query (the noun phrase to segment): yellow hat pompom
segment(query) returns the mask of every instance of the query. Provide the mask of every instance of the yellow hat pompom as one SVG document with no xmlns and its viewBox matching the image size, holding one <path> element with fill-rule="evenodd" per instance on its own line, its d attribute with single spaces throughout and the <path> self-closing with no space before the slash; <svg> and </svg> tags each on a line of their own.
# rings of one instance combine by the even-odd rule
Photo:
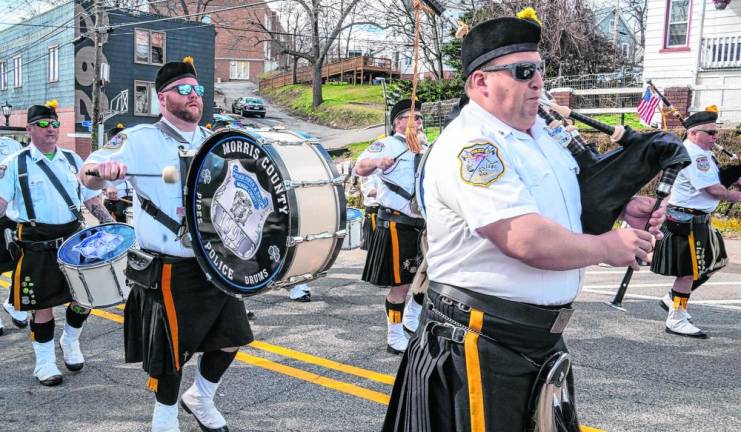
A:
<svg viewBox="0 0 741 432">
<path fill-rule="evenodd" d="M 465 38 L 470 31 L 470 29 L 468 25 L 462 21 L 458 20 L 457 23 L 458 26 L 455 34 L 455 38 L 460 39 L 461 39 Z"/>
<path fill-rule="evenodd" d="M 533 21 L 542 26 L 542 23 L 538 17 L 536 11 L 532 7 L 528 7 L 524 9 L 517 13 L 516 17 L 520 19 L 530 20 Z"/>
<path fill-rule="evenodd" d="M 704 109 L 704 111 L 718 113 L 718 108 L 715 104 L 708 106 Z"/>
<path fill-rule="evenodd" d="M 124 124 L 122 123 L 117 123 L 116 126 L 116 128 L 123 129 L 125 128 Z"/>
<path fill-rule="evenodd" d="M 211 128 L 212 130 L 212 125 L 211 123 L 207 123 L 205 126 L 206 128 L 210 130 Z"/>
<path fill-rule="evenodd" d="M 192 64 L 190 65 L 194 65 L 194 58 L 191 56 L 187 56 L 182 59 L 182 62 Z"/>
<path fill-rule="evenodd" d="M 48 101 L 45 104 L 46 107 L 54 109 L 58 106 L 58 101 L 55 99 Z"/>
</svg>

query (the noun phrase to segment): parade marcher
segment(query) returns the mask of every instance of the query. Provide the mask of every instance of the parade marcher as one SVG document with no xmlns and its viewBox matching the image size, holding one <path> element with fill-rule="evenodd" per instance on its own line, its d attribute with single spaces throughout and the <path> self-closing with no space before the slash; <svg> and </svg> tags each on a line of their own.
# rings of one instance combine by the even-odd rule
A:
<svg viewBox="0 0 741 432">
<path fill-rule="evenodd" d="M 134 283 L 126 305 L 124 325 L 126 362 L 143 362 L 143 369 L 150 375 L 147 385 L 156 395 L 151 431 L 179 431 L 178 400 L 183 365 L 196 353 L 203 353 L 199 358 L 195 381 L 180 397 L 180 406 L 193 416 L 203 431 L 228 431 L 226 421 L 214 404 L 214 397 L 222 377 L 235 358 L 239 347 L 254 340 L 242 301 L 223 292 L 207 280 L 181 230 L 184 223 L 183 175 L 180 183 L 170 184 L 153 177 L 130 177 L 135 192 L 134 207 L 135 233 L 142 252 L 130 256 L 126 276 Z M 162 117 L 157 123 L 140 125 L 122 131 L 104 148 L 89 157 L 82 172 L 95 171 L 100 177 L 83 175 L 84 183 L 95 190 L 107 187 L 109 181 L 119 181 L 125 178 L 127 170 L 138 173 L 157 172 L 167 166 L 185 164 L 187 160 L 179 158 L 179 148 L 188 151 L 198 149 L 211 132 L 197 125 L 202 116 L 204 87 L 199 84 L 192 58 L 186 57 L 183 62 L 168 62 L 158 72 L 155 83 Z"/>
<path fill-rule="evenodd" d="M 117 222 L 126 223 L 126 210 L 132 206 L 132 189 L 131 184 L 127 181 L 122 181 L 113 186 L 104 188 L 103 192 L 104 204 L 106 208 Z M 106 142 L 110 142 L 117 134 L 126 128 L 122 123 L 118 123 L 106 132 Z"/>
<path fill-rule="evenodd" d="M 601 262 L 637 268 L 636 256 L 644 260 L 651 249 L 652 234 L 631 227 L 597 235 L 582 235 L 580 195 L 576 163 L 571 154 L 549 135 L 545 122 L 537 116 L 539 96 L 543 88 L 543 62 L 537 50 L 541 28 L 532 13 L 519 18 L 498 18 L 478 24 L 463 41 L 461 54 L 466 94 L 471 98 L 430 149 L 422 180 L 429 250 L 426 255 L 430 283 L 419 326 L 401 362 L 385 421 L 383 431 L 532 431 L 533 399 L 541 366 L 562 365 L 567 351 L 562 335 L 583 280 L 583 267 Z M 539 398 L 546 419 L 558 414 L 563 428 L 538 430 L 578 431 L 578 422 L 573 402 L 572 376 L 557 385 L 564 391 L 558 408 L 547 398 Z M 631 200 L 626 213 L 632 226 L 644 226 L 654 199 L 640 198 Z M 651 231 L 658 235 L 664 212 L 659 209 L 651 220 Z"/>
<path fill-rule="evenodd" d="M 391 287 L 385 302 L 387 317 L 387 351 L 394 354 L 400 354 L 406 349 L 408 340 L 404 330 L 404 321 L 411 321 L 408 326 L 415 329 L 421 309 L 422 296 L 418 296 L 405 304 L 406 297 L 417 267 L 421 261 L 419 246 L 420 236 L 424 226 L 424 220 L 416 207 L 414 196 L 415 172 L 423 153 L 414 153 L 409 148 L 404 135 L 412 108 L 411 100 L 405 99 L 393 105 L 390 116 L 394 131 L 393 135 L 372 143 L 360 156 L 354 168 L 356 174 L 362 177 L 374 175 L 378 177 L 376 199 L 379 205 L 376 229 L 372 236 L 362 276 L 363 280 L 382 287 Z M 416 133 L 422 143 L 426 142 L 423 130 L 423 118 L 420 112 L 421 102 L 415 101 Z"/>
<path fill-rule="evenodd" d="M 691 292 L 707 281 L 712 274 L 726 265 L 728 260 L 723 240 L 719 232 L 711 225 L 711 214 L 722 200 L 734 203 L 741 201 L 741 192 L 729 190 L 720 183 L 718 166 L 712 151 L 717 139 L 718 130 L 716 124 L 718 113 L 714 105 L 688 117 L 685 121 L 687 136 L 684 145 L 692 160 L 691 165 L 681 170 L 672 188 L 667 213 L 667 219 L 662 228 L 664 239 L 656 244 L 651 270 L 658 274 L 676 277 L 671 291 L 662 298 L 660 304 L 668 313 L 665 324 L 665 332 L 673 334 L 706 339 L 706 334 L 691 322 L 686 308 Z"/>
<path fill-rule="evenodd" d="M 17 210 L 10 202 L 5 214 L 0 220 L 0 273 L 12 272 L 14 265 L 14 261 L 8 252 L 4 234 L 5 229 L 9 229 L 14 232 L 17 227 Z M 13 306 L 9 295 L 7 299 L 3 302 L 2 307 L 10 317 L 15 326 L 19 328 L 25 328 L 28 324 L 28 312 L 16 310 Z M 0 137 L 0 159 L 6 159 L 11 155 L 21 150 L 24 147 L 17 141 L 7 137 Z M 2 335 L 3 324 L 0 320 L 0 335 Z"/>
<path fill-rule="evenodd" d="M 70 302 L 66 310 L 66 322 L 59 342 L 67 370 L 78 371 L 84 366 L 84 358 L 80 350 L 79 338 L 89 311 L 72 301 L 68 284 L 57 263 L 57 249 L 65 239 L 79 230 L 84 222 L 80 207 L 84 205 L 102 224 L 112 219 L 103 206 L 97 193 L 80 185 L 77 175 L 82 165 L 82 159 L 72 151 L 58 147 L 59 125 L 55 100 L 43 105 L 30 106 L 27 113 L 27 132 L 32 140 L 29 146 L 5 159 L 0 167 L 0 215 L 5 215 L 8 208 L 14 207 L 18 223 L 16 246 L 20 248 L 11 284 L 11 299 L 15 310 L 32 311 L 31 333 L 36 359 L 34 375 L 42 385 L 52 386 L 61 383 L 63 378 L 57 366 L 54 342 L 55 323 L 52 307 Z"/>
</svg>

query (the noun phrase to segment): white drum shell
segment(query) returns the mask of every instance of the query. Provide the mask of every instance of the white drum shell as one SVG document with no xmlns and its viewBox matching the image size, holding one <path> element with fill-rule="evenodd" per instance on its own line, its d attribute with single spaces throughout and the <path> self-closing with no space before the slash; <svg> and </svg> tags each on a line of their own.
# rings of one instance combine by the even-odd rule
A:
<svg viewBox="0 0 741 432">
<path fill-rule="evenodd" d="M 104 308 L 124 303 L 128 296 L 130 289 L 126 284 L 125 270 L 128 256 L 125 253 L 112 260 L 87 267 L 79 267 L 60 262 L 60 269 L 67 279 L 73 299 L 83 306 L 90 308 Z"/>
<path fill-rule="evenodd" d="M 338 196 L 337 186 L 327 184 L 321 186 L 299 187 L 294 189 L 296 205 L 290 212 L 297 215 L 298 226 L 290 228 L 298 238 L 325 233 L 335 234 L 346 227 L 341 226 L 341 215 L 344 211 L 344 197 Z M 279 156 L 286 170 L 291 182 L 332 180 L 333 173 L 328 161 L 322 156 L 317 148 L 318 144 L 312 144 L 296 134 L 288 131 L 259 131 L 259 135 L 266 139 L 272 148 Z M 295 245 L 295 254 L 291 262 L 284 263 L 289 267 L 280 280 L 289 281 L 291 277 L 308 274 L 315 275 L 326 268 L 327 263 L 332 259 L 336 249 L 336 237 L 300 242 Z"/>
</svg>

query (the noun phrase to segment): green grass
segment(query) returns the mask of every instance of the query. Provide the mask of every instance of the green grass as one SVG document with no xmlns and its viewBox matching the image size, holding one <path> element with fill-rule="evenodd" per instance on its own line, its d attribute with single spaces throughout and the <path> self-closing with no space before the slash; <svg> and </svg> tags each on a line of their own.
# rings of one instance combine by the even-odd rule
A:
<svg viewBox="0 0 741 432">
<path fill-rule="evenodd" d="M 325 84 L 322 88 L 322 93 L 324 101 L 317 110 L 312 110 L 312 90 L 310 85 L 292 85 L 265 90 L 261 95 L 286 107 L 294 113 L 322 124 L 333 127 L 346 129 L 364 127 L 383 123 L 383 99 L 381 86 Z"/>
<path fill-rule="evenodd" d="M 603 114 L 599 115 L 590 116 L 595 119 L 612 126 L 619 125 L 621 124 L 621 114 Z M 647 127 L 641 123 L 636 113 L 625 113 L 625 125 L 629 126 L 633 129 L 646 129 Z M 589 128 L 582 124 L 578 128 Z"/>
</svg>

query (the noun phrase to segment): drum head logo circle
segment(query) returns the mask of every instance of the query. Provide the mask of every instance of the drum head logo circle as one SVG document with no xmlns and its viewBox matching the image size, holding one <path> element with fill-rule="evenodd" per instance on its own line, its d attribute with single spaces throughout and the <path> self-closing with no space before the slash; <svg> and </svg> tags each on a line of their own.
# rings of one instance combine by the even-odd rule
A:
<svg viewBox="0 0 741 432">
<path fill-rule="evenodd" d="M 213 135 L 205 142 L 194 159 L 187 178 L 186 215 L 189 230 L 193 238 L 193 248 L 197 259 L 215 285 L 230 294 L 249 295 L 257 293 L 279 277 L 285 260 L 290 219 L 289 200 L 280 168 L 267 150 L 251 134 L 235 131 L 229 131 Z"/>
</svg>

